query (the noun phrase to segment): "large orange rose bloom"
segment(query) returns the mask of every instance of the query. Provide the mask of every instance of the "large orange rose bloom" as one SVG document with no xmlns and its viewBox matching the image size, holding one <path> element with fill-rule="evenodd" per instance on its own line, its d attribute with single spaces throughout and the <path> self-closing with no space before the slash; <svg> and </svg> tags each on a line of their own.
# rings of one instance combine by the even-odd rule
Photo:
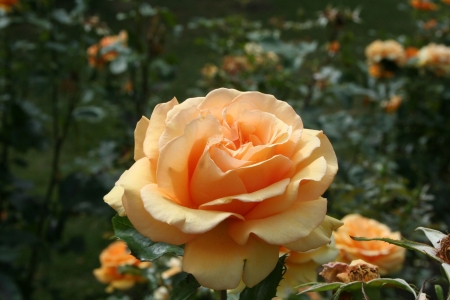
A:
<svg viewBox="0 0 450 300">
<path fill-rule="evenodd" d="M 350 214 L 343 218 L 344 225 L 336 231 L 334 235 L 337 248 L 341 250 L 337 260 L 342 262 L 349 263 L 354 260 L 360 259 L 377 266 L 381 275 L 392 273 L 399 270 L 402 266 L 405 256 L 405 249 L 385 242 L 379 241 L 359 242 L 354 240 L 349 236 L 358 237 L 376 238 L 374 237 L 389 238 L 399 240 L 401 237 L 400 232 L 391 232 L 390 228 L 376 220 L 363 217 L 357 214 Z"/>
<path fill-rule="evenodd" d="M 122 46 L 126 46 L 128 38 L 127 32 L 122 30 L 119 35 L 113 36 L 106 36 L 101 39 L 98 43 L 90 46 L 87 50 L 88 61 L 90 66 L 95 67 L 102 67 L 105 63 L 110 62 L 114 60 L 118 57 L 119 53 L 115 50 L 107 48 L 117 44 L 121 44 Z"/>
<path fill-rule="evenodd" d="M 122 241 L 116 241 L 103 250 L 100 256 L 101 267 L 93 271 L 96 278 L 102 283 L 109 284 L 106 290 L 111 293 L 114 289 L 125 290 L 133 287 L 136 282 L 142 282 L 146 280 L 142 276 L 122 273 L 119 271 L 119 267 L 124 266 L 135 266 L 141 268 L 146 268 L 152 265 L 148 262 L 141 262 L 136 258 L 130 254 L 126 244 Z"/>
<path fill-rule="evenodd" d="M 265 278 L 275 268 L 280 244 L 294 251 L 307 251 L 329 243 L 332 231 L 341 225 L 340 221 L 326 216 L 327 200 L 321 197 L 332 181 L 337 170 L 337 160 L 331 144 L 322 131 L 304 129 L 301 119 L 288 104 L 270 95 L 254 92 L 241 92 L 231 89 L 216 89 L 204 97 L 190 98 L 180 104 L 175 99 L 155 107 L 150 120 L 144 117 L 138 123 L 135 132 L 135 164 L 122 175 L 111 192 L 105 196 L 105 201 L 122 215 L 126 215 L 139 232 L 154 241 L 185 245 L 184 251 L 183 270 L 194 275 L 201 285 L 217 290 L 232 289 L 237 287 L 242 279 L 246 285 L 252 287 Z"/>
</svg>

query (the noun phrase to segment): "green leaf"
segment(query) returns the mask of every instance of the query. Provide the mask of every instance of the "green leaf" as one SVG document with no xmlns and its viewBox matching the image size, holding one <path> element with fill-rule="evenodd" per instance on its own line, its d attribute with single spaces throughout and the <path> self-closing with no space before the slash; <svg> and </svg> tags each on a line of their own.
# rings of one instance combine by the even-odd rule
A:
<svg viewBox="0 0 450 300">
<path fill-rule="evenodd" d="M 337 289 L 343 285 L 345 284 L 341 282 L 334 282 L 332 283 L 316 283 L 311 286 L 307 289 L 303 290 L 299 293 L 299 295 L 302 294 L 309 292 L 317 292 L 328 291 Z M 303 284 L 296 287 L 296 288 L 303 287 L 310 285 L 312 284 L 310 283 L 306 283 L 308 284 Z"/>
<path fill-rule="evenodd" d="M 441 265 L 442 269 L 444 272 L 446 276 L 448 281 L 450 282 L 450 265 L 446 263 L 442 263 Z M 449 289 L 449 293 L 448 291 L 447 299 L 450 299 L 450 287 Z"/>
<path fill-rule="evenodd" d="M 284 262 L 286 258 L 286 254 L 285 256 L 280 257 L 275 268 L 265 279 L 255 286 L 251 288 L 246 287 L 240 294 L 240 300 L 252 300 L 256 299 L 261 300 L 270 300 L 277 295 L 276 294 L 277 288 L 285 272 Z"/>
<path fill-rule="evenodd" d="M 426 236 L 433 245 L 436 248 L 440 248 L 440 242 L 443 238 L 447 236 L 447 235 L 439 231 L 428 228 L 422 227 L 418 227 L 415 231 L 419 230 L 423 231 Z"/>
<path fill-rule="evenodd" d="M 415 297 L 417 296 L 415 291 L 405 280 L 398 278 L 393 279 L 391 278 L 377 278 L 379 279 L 374 279 L 366 283 L 367 286 L 380 288 L 385 286 L 394 287 L 406 290 L 412 293 Z"/>
<path fill-rule="evenodd" d="M 444 295 L 442 287 L 439 285 L 435 285 L 434 288 L 435 286 L 435 290 L 438 300 L 444 300 Z"/>
<path fill-rule="evenodd" d="M 0 299 L 17 300 L 23 300 L 22 296 L 18 287 L 12 279 L 6 274 L 0 273 Z"/>
<path fill-rule="evenodd" d="M 416 242 L 401 238 L 403 239 L 399 240 L 395 240 L 387 238 L 374 238 L 354 237 L 350 237 L 354 240 L 359 241 L 382 241 L 402 247 L 407 249 L 416 251 L 422 253 L 423 253 L 429 257 L 438 261 L 442 263 L 443 262 L 440 258 L 436 256 L 437 252 L 435 248 L 430 246 L 426 244 Z"/>
<path fill-rule="evenodd" d="M 187 274 L 185 278 L 180 281 L 174 288 L 170 295 L 169 300 L 188 300 L 194 294 L 195 294 L 200 285 L 197 281 L 192 274 Z"/>
<path fill-rule="evenodd" d="M 140 234 L 133 226 L 127 217 L 121 217 L 117 215 L 113 217 L 112 222 L 115 234 L 116 237 L 126 242 L 131 251 L 131 253 L 141 261 L 152 261 L 167 253 L 173 253 L 180 256 L 184 255 L 184 250 L 182 247 L 160 242 L 154 242 Z"/>
</svg>

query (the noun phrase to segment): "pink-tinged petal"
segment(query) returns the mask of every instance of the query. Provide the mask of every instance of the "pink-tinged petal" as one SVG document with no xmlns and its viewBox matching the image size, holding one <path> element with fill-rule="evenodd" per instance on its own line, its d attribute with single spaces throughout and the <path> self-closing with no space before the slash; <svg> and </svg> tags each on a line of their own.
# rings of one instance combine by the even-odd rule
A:
<svg viewBox="0 0 450 300">
<path fill-rule="evenodd" d="M 243 194 L 248 193 L 243 183 L 236 172 L 228 171 L 230 172 L 224 172 L 220 170 L 211 158 L 208 151 L 205 151 L 199 161 L 193 174 L 190 184 L 190 194 L 194 203 L 198 206 L 216 199 L 228 196 Z"/>
<path fill-rule="evenodd" d="M 296 202 L 288 209 L 280 213 L 263 219 L 249 220 L 242 221 L 240 220 L 230 220 L 228 233 L 238 244 L 242 245 L 246 244 L 251 232 L 263 240 L 270 244 L 281 245 L 294 242 L 309 235 L 312 231 L 320 225 L 325 218 L 327 206 L 327 201 L 323 197 L 316 200 L 305 202 Z"/>
<path fill-rule="evenodd" d="M 169 123 L 175 115 L 176 115 L 180 112 L 190 108 L 192 107 L 196 107 L 203 101 L 204 97 L 195 97 L 193 98 L 189 98 L 184 101 L 178 105 L 176 105 L 173 109 L 168 112 L 167 116 L 166 123 Z"/>
<path fill-rule="evenodd" d="M 258 238 L 259 237 L 251 236 L 245 246 L 246 250 L 246 260 L 243 274 L 242 278 L 245 284 L 250 288 L 256 285 L 268 276 L 274 269 L 278 261 L 279 247 L 278 245 L 271 245 Z"/>
<path fill-rule="evenodd" d="M 246 256 L 244 247 L 237 244 L 227 235 L 226 222 L 186 243 L 184 250 L 183 265 L 183 271 L 193 274 L 197 281 L 203 286 L 211 289 L 218 290 L 234 289 L 238 286 L 241 280 Z"/>
<path fill-rule="evenodd" d="M 134 156 L 134 160 L 136 161 L 144 157 L 145 156 L 143 146 L 144 140 L 146 136 L 146 134 L 150 121 L 144 116 L 142 116 L 142 117 L 137 124 L 136 128 L 134 132 L 135 145 Z"/>
<path fill-rule="evenodd" d="M 255 237 L 250 237 L 247 244 L 242 246 L 237 244 L 227 235 L 227 222 L 223 222 L 213 229 L 197 237 L 185 245 L 183 263 L 183 271 L 193 274 L 199 283 L 205 287 L 217 290 L 233 289 L 238 286 L 242 278 L 248 287 L 252 287 L 269 275 L 276 265 L 278 258 L 278 246 L 270 245 Z"/>
<path fill-rule="evenodd" d="M 200 110 L 198 110 L 196 106 L 192 106 L 181 111 L 172 117 L 170 121 L 166 122 L 166 127 L 160 138 L 158 142 L 158 148 L 161 149 L 169 142 L 175 138 L 183 135 L 184 131 L 186 125 L 196 118 L 200 117 Z"/>
<path fill-rule="evenodd" d="M 230 104 L 233 100 L 235 98 L 241 94 L 242 94 L 242 92 L 232 89 L 220 88 L 214 90 L 207 94 L 203 101 L 202 102 L 198 107 L 203 110 L 215 107 L 223 108 Z"/>
<path fill-rule="evenodd" d="M 323 177 L 327 170 L 327 164 L 324 158 L 320 157 L 311 163 L 308 167 L 303 169 L 292 178 L 284 194 L 264 201 L 257 206 L 245 216 L 246 220 L 255 219 L 262 219 L 282 212 L 290 207 L 299 197 L 299 187 L 303 181 L 319 180 Z"/>
<path fill-rule="evenodd" d="M 221 137 L 222 134 L 219 121 L 213 116 L 209 115 L 194 120 L 185 126 L 185 131 L 183 135 L 176 138 L 169 142 L 165 147 L 161 149 L 159 162 L 157 170 L 157 177 L 158 187 L 170 196 L 171 199 L 187 207 L 196 207 L 192 201 L 189 190 L 190 180 L 196 168 L 200 158 L 206 149 L 209 140 L 216 137 Z"/>
<path fill-rule="evenodd" d="M 263 162 L 248 166 L 237 169 L 235 170 L 245 185 L 248 192 L 253 192 L 261 189 L 274 183 L 286 178 L 286 174 L 290 171 L 293 165 L 291 160 L 281 155 L 277 155 Z"/>
<path fill-rule="evenodd" d="M 344 224 L 340 221 L 328 216 L 326 216 L 322 223 L 316 228 L 307 236 L 290 243 L 284 243 L 283 246 L 291 250 L 295 251 L 299 251 L 303 252 L 318 248 L 331 242 L 331 238 L 332 232 Z"/>
<path fill-rule="evenodd" d="M 143 145 L 143 151 L 150 160 L 152 165 L 156 167 L 159 155 L 158 142 L 161 135 L 164 131 L 166 127 L 166 123 L 165 123 L 168 112 L 175 106 L 179 103 L 174 97 L 172 100 L 166 103 L 158 104 L 154 109 L 149 122 L 149 125 L 146 132 L 146 136 Z"/>
<path fill-rule="evenodd" d="M 299 192 L 299 201 L 307 201 L 318 198 L 325 192 L 332 182 L 337 172 L 338 168 L 338 164 L 336 155 L 333 149 L 331 144 L 326 136 L 321 131 L 318 136 L 320 140 L 321 144 L 319 148 L 315 149 L 309 157 L 298 165 L 298 168 L 308 168 L 307 165 L 318 158 L 322 157 L 326 160 L 327 164 L 327 168 L 326 172 L 323 177 L 318 181 L 310 181 L 300 185 Z"/>
<path fill-rule="evenodd" d="M 135 228 L 143 235 L 156 242 L 164 242 L 179 245 L 185 243 L 194 237 L 194 235 L 184 233 L 175 227 L 155 220 L 145 209 L 140 195 L 141 189 L 148 184 L 152 184 L 154 182 L 150 170 L 150 162 L 147 158 L 143 158 L 138 161 L 120 178 L 117 184 L 124 189 L 125 192 L 122 200 L 127 216 Z"/>
<path fill-rule="evenodd" d="M 287 178 L 255 192 L 246 194 L 236 195 L 225 197 L 203 204 L 200 208 L 204 208 L 208 206 L 212 206 L 225 204 L 229 203 L 233 201 L 248 202 L 261 202 L 269 198 L 277 196 L 283 194 L 291 179 Z"/>
<path fill-rule="evenodd" d="M 197 234 L 204 233 L 211 230 L 224 220 L 231 217 L 240 219 L 244 219 L 240 215 L 228 212 L 207 211 L 203 210 L 191 209 L 180 205 L 171 200 L 168 195 L 166 195 L 160 190 L 156 184 L 150 184 L 141 189 L 141 195 L 145 208 L 155 219 L 164 223 L 172 225 L 186 233 L 193 234 Z"/>
<path fill-rule="evenodd" d="M 106 195 L 103 197 L 104 201 L 114 209 L 116 210 L 119 216 L 125 216 L 126 214 L 125 210 L 122 203 L 122 197 L 124 193 L 124 189 L 122 187 L 118 186 L 114 186 L 112 190 Z"/>
</svg>

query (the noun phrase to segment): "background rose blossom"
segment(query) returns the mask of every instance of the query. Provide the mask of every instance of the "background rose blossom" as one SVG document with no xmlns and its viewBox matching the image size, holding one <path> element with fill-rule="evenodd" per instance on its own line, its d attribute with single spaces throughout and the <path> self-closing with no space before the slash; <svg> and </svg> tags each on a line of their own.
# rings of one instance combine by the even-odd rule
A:
<svg viewBox="0 0 450 300">
<path fill-rule="evenodd" d="M 405 249 L 397 246 L 380 241 L 360 242 L 352 240 L 350 236 L 372 238 L 379 237 L 395 239 L 397 240 L 401 238 L 400 232 L 391 232 L 390 228 L 383 224 L 375 220 L 363 217 L 357 214 L 350 214 L 343 218 L 344 225 L 334 234 L 336 247 L 340 249 L 340 253 L 337 260 L 342 262 L 349 263 L 354 260 L 361 259 L 367 262 L 378 266 L 380 274 L 383 275 L 395 272 L 401 268 L 405 258 Z"/>
<path fill-rule="evenodd" d="M 90 46 L 87 50 L 87 54 L 89 65 L 93 67 L 102 67 L 106 63 L 112 61 L 118 57 L 119 53 L 114 49 L 108 50 L 107 47 L 111 46 L 118 43 L 123 44 L 121 45 L 126 46 L 128 38 L 127 32 L 122 30 L 118 35 L 114 36 L 106 36 L 101 39 L 98 43 Z"/>
<path fill-rule="evenodd" d="M 277 264 L 279 246 L 283 245 L 291 250 L 306 251 L 329 243 L 331 232 L 340 225 L 339 221 L 326 216 L 327 200 L 320 197 L 331 183 L 337 170 L 337 160 L 332 147 L 325 135 L 320 131 L 303 129 L 302 120 L 287 103 L 277 100 L 272 96 L 255 92 L 241 92 L 229 89 L 216 89 L 205 97 L 191 98 L 180 104 L 175 100 L 156 106 L 150 120 L 143 117 L 138 124 L 135 133 L 135 164 L 123 174 L 105 200 L 122 215 L 126 214 L 137 230 L 154 241 L 161 241 L 174 244 L 186 244 L 182 270 L 193 274 L 202 286 L 219 290 L 236 288 L 242 279 L 247 286 L 254 286 L 267 276 Z"/>
</svg>

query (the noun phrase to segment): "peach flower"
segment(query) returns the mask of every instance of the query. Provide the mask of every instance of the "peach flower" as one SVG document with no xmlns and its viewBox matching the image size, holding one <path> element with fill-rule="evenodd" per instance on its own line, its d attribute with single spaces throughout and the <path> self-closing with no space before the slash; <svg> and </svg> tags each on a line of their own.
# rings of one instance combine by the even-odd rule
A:
<svg viewBox="0 0 450 300">
<path fill-rule="evenodd" d="M 122 46 L 126 46 L 128 38 L 128 35 L 126 31 L 122 30 L 117 36 L 108 36 L 104 37 L 96 44 L 92 45 L 87 49 L 88 61 L 90 66 L 95 67 L 102 67 L 106 63 L 115 60 L 119 54 L 116 50 L 107 48 L 111 47 L 116 44 L 121 44 Z"/>
<path fill-rule="evenodd" d="M 142 276 L 130 274 L 122 273 L 119 271 L 119 267 L 124 266 L 135 266 L 141 268 L 147 268 L 152 265 L 148 262 L 141 262 L 136 258 L 130 254 L 126 244 L 122 241 L 116 241 L 103 250 L 100 256 L 101 267 L 93 271 L 96 278 L 102 283 L 109 284 L 106 290 L 108 292 L 113 292 L 114 289 L 125 290 L 133 287 L 136 282 L 142 282 L 146 280 Z"/>
<path fill-rule="evenodd" d="M 277 290 L 277 296 L 285 297 L 292 293 L 298 293 L 298 289 L 295 289 L 296 286 L 305 283 L 317 281 L 317 268 L 326 263 L 334 261 L 338 255 L 339 251 L 335 246 L 334 239 L 331 243 L 323 246 L 322 247 L 305 252 L 289 251 L 283 247 L 280 248 L 280 254 L 283 255 L 288 252 L 289 252 L 288 256 L 285 261 L 285 263 L 287 270 Z"/>
<path fill-rule="evenodd" d="M 365 54 L 367 59 L 368 64 L 371 65 L 379 63 L 383 60 L 387 60 L 393 62 L 398 66 L 402 66 L 405 62 L 405 54 L 403 46 L 394 40 L 380 41 L 382 40 L 376 40 L 368 45 L 365 50 Z"/>
<path fill-rule="evenodd" d="M 0 0 L 0 9 L 2 9 L 7 12 L 11 11 L 12 7 L 17 5 L 19 1 L 17 0 Z"/>
<path fill-rule="evenodd" d="M 417 55 L 418 60 L 418 64 L 420 67 L 424 67 L 433 71 L 437 74 L 450 74 L 450 48 L 444 45 L 434 44 L 430 44 L 420 49 Z"/>
<path fill-rule="evenodd" d="M 438 8 L 436 4 L 430 1 L 426 0 L 411 0 L 410 3 L 410 5 L 414 8 L 418 10 L 427 11 L 433 11 L 438 9 L 436 8 Z"/>
<path fill-rule="evenodd" d="M 168 102 L 156 106 L 150 120 L 144 117 L 138 122 L 135 132 L 135 164 L 123 174 L 109 194 L 105 196 L 105 201 L 122 215 L 126 215 L 137 230 L 154 241 L 179 245 L 184 244 L 183 271 L 193 274 L 203 287 L 219 290 L 236 288 L 242 279 L 247 286 L 252 287 L 265 278 L 276 267 L 280 244 L 293 251 L 308 251 L 329 243 L 332 231 L 341 225 L 340 221 L 326 216 L 327 200 L 321 197 L 331 183 L 337 170 L 337 159 L 328 138 L 321 131 L 304 129 L 302 121 L 291 106 L 273 96 L 256 92 L 244 92 L 223 88 L 211 91 L 206 97 L 191 98 L 179 104 L 175 98 Z"/>
<path fill-rule="evenodd" d="M 223 70 L 230 75 L 235 75 L 248 70 L 251 68 L 250 64 L 246 56 L 234 56 L 228 55 L 223 58 L 223 62 L 222 67 Z"/>
<path fill-rule="evenodd" d="M 363 217 L 357 214 L 350 214 L 343 218 L 344 225 L 334 234 L 336 247 L 341 250 L 337 260 L 348 263 L 354 260 L 361 259 L 371 264 L 378 266 L 380 275 L 383 275 L 397 271 L 401 268 L 405 257 L 405 249 L 385 242 L 379 241 L 359 242 L 351 239 L 351 236 L 356 237 L 362 237 L 373 238 L 378 237 L 382 238 L 401 239 L 400 232 L 391 232 L 390 228 L 376 220 Z"/>
<path fill-rule="evenodd" d="M 419 51 L 420 50 L 416 47 L 409 47 L 405 48 L 405 56 L 406 60 L 413 59 L 411 58 L 416 58 Z"/>
<path fill-rule="evenodd" d="M 380 106 L 388 113 L 392 113 L 398 110 L 398 109 L 402 103 L 403 99 L 401 96 L 397 95 L 393 95 L 389 100 L 382 101 Z"/>
</svg>

